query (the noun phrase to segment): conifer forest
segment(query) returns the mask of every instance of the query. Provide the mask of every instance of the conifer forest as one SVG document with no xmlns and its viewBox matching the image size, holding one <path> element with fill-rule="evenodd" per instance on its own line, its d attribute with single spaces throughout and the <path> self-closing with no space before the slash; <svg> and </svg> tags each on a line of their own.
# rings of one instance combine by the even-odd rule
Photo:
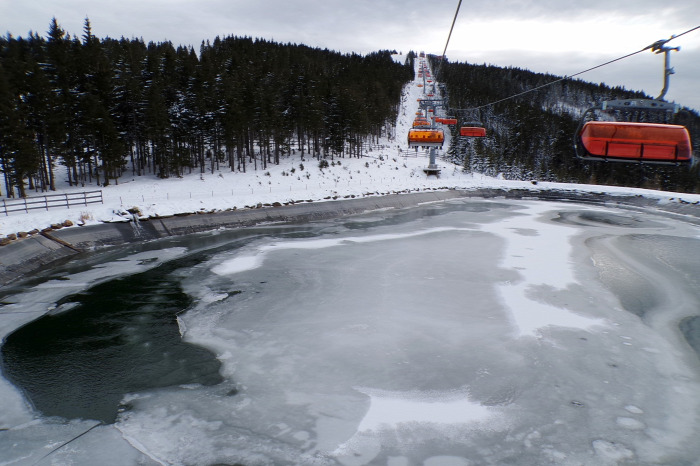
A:
<svg viewBox="0 0 700 466">
<path fill-rule="evenodd" d="M 26 189 L 53 190 L 56 164 L 61 165 L 71 184 L 94 182 L 103 185 L 118 181 L 127 169 L 136 176 L 150 172 L 160 177 L 178 176 L 194 170 L 214 170 L 227 167 L 234 171 L 262 168 L 290 152 L 290 145 L 322 156 L 357 155 L 363 142 L 391 130 L 385 123 L 395 122 L 402 86 L 413 77 L 412 67 L 394 63 L 388 50 L 363 56 L 342 54 L 301 45 L 284 44 L 238 37 L 217 38 L 211 43 L 202 43 L 199 52 L 187 47 L 174 47 L 170 42 L 146 44 L 137 39 L 97 39 L 86 20 L 82 37 L 69 37 L 54 18 L 45 39 L 34 33 L 28 38 L 0 38 L 0 167 L 11 185 L 4 190 L 24 197 Z"/>
<path fill-rule="evenodd" d="M 393 136 L 403 86 L 414 78 L 414 52 L 408 54 L 405 63 L 397 63 L 388 49 L 364 55 L 342 53 L 302 45 L 231 36 L 202 42 L 199 49 L 133 39 L 96 38 L 86 18 L 81 37 L 68 35 L 54 17 L 44 38 L 35 32 L 25 37 L 0 37 L 0 169 L 6 176 L 0 195 L 25 197 L 29 191 L 54 191 L 58 175 L 72 186 L 118 184 L 120 177 L 151 174 L 163 178 L 224 169 L 240 171 L 262 169 L 297 151 L 316 158 L 362 157 L 363 148 L 384 136 Z M 459 118 L 461 123 L 476 121 L 487 128 L 487 137 L 476 140 L 457 137 L 458 126 L 446 155 L 466 170 L 516 179 L 619 185 L 700 193 L 698 166 L 665 166 L 579 161 L 571 145 L 582 111 L 604 99 L 642 97 L 639 93 L 571 79 L 495 104 L 490 104 L 557 79 L 557 77 L 519 69 L 443 61 L 431 55 L 431 63 L 446 99 L 445 112 Z M 693 111 L 678 113 L 678 123 L 687 126 L 694 141 L 700 141 L 700 117 Z"/>
</svg>

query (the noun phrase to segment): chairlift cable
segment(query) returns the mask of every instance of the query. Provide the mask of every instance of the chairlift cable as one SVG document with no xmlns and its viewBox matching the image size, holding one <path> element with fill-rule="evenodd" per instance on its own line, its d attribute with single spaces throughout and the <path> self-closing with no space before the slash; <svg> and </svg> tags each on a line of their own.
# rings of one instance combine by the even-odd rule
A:
<svg viewBox="0 0 700 466">
<path fill-rule="evenodd" d="M 672 35 L 670 39 L 667 40 L 671 40 L 679 37 L 695 30 L 700 29 L 700 25 L 699 25 L 684 32 L 680 34 L 676 35 Z"/>
<path fill-rule="evenodd" d="M 65 442 L 53 449 L 38 460 L 37 462 L 33 463 L 33 465 L 37 465 L 45 459 L 57 451 L 74 441 L 85 435 L 94 429 L 105 424 L 101 420 L 99 422 L 76 436 Z"/>
<path fill-rule="evenodd" d="M 435 75 L 436 80 L 439 79 L 441 66 L 445 56 L 448 46 L 458 15 L 461 6 L 462 0 L 459 0 L 455 13 L 450 29 L 443 52 L 441 56 L 437 71 Z"/>
</svg>

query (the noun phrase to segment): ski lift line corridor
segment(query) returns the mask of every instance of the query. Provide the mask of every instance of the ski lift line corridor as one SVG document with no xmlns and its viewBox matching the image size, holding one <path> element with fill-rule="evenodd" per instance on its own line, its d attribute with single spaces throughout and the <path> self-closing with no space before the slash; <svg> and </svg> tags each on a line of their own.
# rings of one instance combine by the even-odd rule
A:
<svg viewBox="0 0 700 466">
<path fill-rule="evenodd" d="M 439 176 L 440 172 L 436 160 L 436 150 L 442 148 L 445 142 L 445 132 L 437 124 L 450 124 L 437 114 L 437 110 L 445 106 L 442 98 L 438 94 L 434 80 L 427 78 L 431 77 L 431 72 L 426 62 L 424 51 L 419 56 L 417 77 L 414 82 L 416 89 L 420 89 L 420 97 L 416 99 L 418 103 L 418 109 L 415 113 L 415 117 L 407 134 L 407 144 L 409 149 L 429 149 L 429 165 L 423 169 L 426 175 L 434 175 Z"/>
</svg>

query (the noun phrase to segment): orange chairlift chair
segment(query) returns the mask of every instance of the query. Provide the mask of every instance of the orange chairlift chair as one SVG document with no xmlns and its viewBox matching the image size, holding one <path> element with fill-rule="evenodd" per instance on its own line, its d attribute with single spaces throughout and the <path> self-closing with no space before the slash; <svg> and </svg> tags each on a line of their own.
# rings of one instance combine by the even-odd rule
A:
<svg viewBox="0 0 700 466">
<path fill-rule="evenodd" d="M 481 118 L 479 109 L 458 109 L 457 111 L 466 115 L 462 117 L 462 125 L 459 134 L 462 137 L 486 137 L 486 129 L 481 122 Z"/>
<path fill-rule="evenodd" d="M 442 129 L 424 128 L 415 128 L 409 130 L 408 137 L 408 142 L 409 148 L 428 147 L 442 147 L 444 143 L 444 133 Z"/>
<path fill-rule="evenodd" d="M 689 132 L 684 126 L 666 123 L 623 121 L 586 121 L 598 111 L 618 113 L 633 110 L 635 114 L 655 115 L 676 113 L 679 109 L 677 105 L 658 100 L 644 99 L 624 99 L 603 102 L 600 106 L 592 107 L 585 112 L 575 136 L 574 144 L 577 156 L 584 160 L 594 160 L 651 163 L 662 164 L 675 164 L 691 162 L 693 154 Z"/>
<path fill-rule="evenodd" d="M 465 137 L 486 137 L 486 130 L 484 127 L 474 126 L 462 126 L 460 129 L 460 136 Z"/>
</svg>

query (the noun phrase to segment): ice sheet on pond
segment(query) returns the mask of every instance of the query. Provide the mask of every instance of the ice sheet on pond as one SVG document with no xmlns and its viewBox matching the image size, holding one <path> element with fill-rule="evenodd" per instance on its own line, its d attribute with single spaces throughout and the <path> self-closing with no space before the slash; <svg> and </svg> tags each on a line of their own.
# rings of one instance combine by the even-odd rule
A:
<svg viewBox="0 0 700 466">
<path fill-rule="evenodd" d="M 183 275 L 183 288 L 197 303 L 179 318 L 185 340 L 214 350 L 221 362 L 225 382 L 213 387 L 185 386 L 135 394 L 124 401 L 129 407 L 114 425 L 123 437 L 148 458 L 166 464 L 388 464 L 572 464 L 663 463 L 690 464 L 700 456 L 698 415 L 699 360 L 677 328 L 681 312 L 697 312 L 700 297 L 693 277 L 699 272 L 689 260 L 676 265 L 682 255 L 661 254 L 679 241 L 698 250 L 698 227 L 660 216 L 603 207 L 550 203 L 467 200 L 421 208 L 420 215 L 388 212 L 323 225 L 314 237 L 270 236 L 220 251 Z M 625 291 L 608 278 L 611 263 L 622 269 L 664 277 L 663 292 L 651 287 L 656 304 L 646 309 L 645 319 L 625 307 Z M 642 256 L 659 250 L 657 263 Z M 692 303 L 680 310 L 668 307 L 679 302 Z"/>
</svg>

